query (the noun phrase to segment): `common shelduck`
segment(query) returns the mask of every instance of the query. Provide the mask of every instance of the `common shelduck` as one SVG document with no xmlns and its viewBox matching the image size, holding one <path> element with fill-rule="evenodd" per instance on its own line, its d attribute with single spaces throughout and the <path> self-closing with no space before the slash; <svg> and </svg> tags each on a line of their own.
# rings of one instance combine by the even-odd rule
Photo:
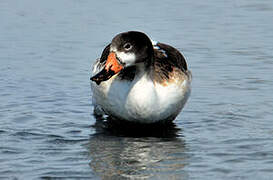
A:
<svg viewBox="0 0 273 180">
<path fill-rule="evenodd" d="M 189 97 L 191 90 L 191 83 L 192 77 L 191 73 L 188 69 L 185 59 L 181 53 L 172 46 L 150 40 L 148 36 L 142 32 L 132 31 L 117 34 L 112 40 L 110 44 L 105 47 L 100 58 L 94 63 L 92 73 L 91 82 L 91 86 L 93 93 L 94 112 L 98 114 L 103 113 L 110 116 L 114 119 L 125 121 L 140 123 L 151 123 L 172 121 L 181 111 Z"/>
</svg>

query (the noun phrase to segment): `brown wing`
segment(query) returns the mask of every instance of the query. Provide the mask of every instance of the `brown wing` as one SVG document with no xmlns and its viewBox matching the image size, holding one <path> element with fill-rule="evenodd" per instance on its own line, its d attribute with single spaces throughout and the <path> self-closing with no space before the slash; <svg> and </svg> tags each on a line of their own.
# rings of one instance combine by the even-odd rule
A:
<svg viewBox="0 0 273 180">
<path fill-rule="evenodd" d="M 166 63 L 178 68 L 182 70 L 183 71 L 187 71 L 187 64 L 185 59 L 181 53 L 176 49 L 171 46 L 170 46 L 166 44 L 161 43 L 157 43 L 157 45 L 161 50 L 165 51 L 166 56 L 167 54 L 167 59 L 168 59 Z"/>
<path fill-rule="evenodd" d="M 187 69 L 187 65 L 185 59 L 181 53 L 176 49 L 168 45 L 161 43 L 157 43 L 157 49 L 154 49 L 154 57 L 155 55 L 154 64 L 154 78 L 157 82 L 162 83 L 163 83 L 170 80 L 174 74 L 181 74 L 186 73 Z"/>
</svg>

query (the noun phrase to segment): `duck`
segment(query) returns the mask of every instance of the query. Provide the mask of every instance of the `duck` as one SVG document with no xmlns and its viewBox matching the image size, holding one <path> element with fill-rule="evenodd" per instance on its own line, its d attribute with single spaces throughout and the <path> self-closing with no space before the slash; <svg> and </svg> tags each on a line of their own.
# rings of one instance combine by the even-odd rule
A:
<svg viewBox="0 0 273 180">
<path fill-rule="evenodd" d="M 119 121 L 146 124 L 151 124 L 161 122 L 172 122 L 182 110 L 190 95 L 191 89 L 192 74 L 188 69 L 186 61 L 183 55 L 175 48 L 166 44 L 151 40 L 145 33 L 138 31 L 130 31 L 117 34 L 112 40 L 104 49 L 100 58 L 97 59 L 93 65 L 91 79 L 91 88 L 93 93 L 92 102 L 94 106 L 94 115 L 107 115 Z"/>
</svg>

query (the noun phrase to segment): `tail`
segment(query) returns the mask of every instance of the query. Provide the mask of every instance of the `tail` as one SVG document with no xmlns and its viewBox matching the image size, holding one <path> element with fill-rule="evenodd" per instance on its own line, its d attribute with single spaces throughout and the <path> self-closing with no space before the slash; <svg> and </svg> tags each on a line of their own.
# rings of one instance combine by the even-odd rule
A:
<svg viewBox="0 0 273 180">
<path fill-rule="evenodd" d="M 188 77 L 190 83 L 192 80 L 192 74 L 190 70 L 187 70 L 186 73 L 187 77 Z"/>
</svg>

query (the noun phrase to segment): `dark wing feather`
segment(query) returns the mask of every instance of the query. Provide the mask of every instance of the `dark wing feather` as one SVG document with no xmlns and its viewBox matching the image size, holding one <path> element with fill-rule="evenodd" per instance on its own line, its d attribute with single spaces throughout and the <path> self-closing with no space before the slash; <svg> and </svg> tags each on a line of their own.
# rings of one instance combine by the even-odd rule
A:
<svg viewBox="0 0 273 180">
<path fill-rule="evenodd" d="M 181 53 L 176 49 L 166 44 L 161 43 L 157 43 L 157 46 L 164 51 L 165 51 L 166 54 L 168 59 L 167 63 L 168 63 L 174 67 L 176 67 L 182 70 L 183 71 L 187 71 L 187 64 L 185 59 Z"/>
<path fill-rule="evenodd" d="M 100 58 L 100 63 L 105 64 L 105 63 L 110 52 L 110 45 L 112 44 L 108 44 L 104 49 Z"/>
<path fill-rule="evenodd" d="M 96 60 L 92 67 L 92 75 L 95 75 L 101 71 L 105 66 L 106 61 L 108 56 L 110 52 L 110 44 L 108 44 L 104 49 L 102 53 L 101 57 Z"/>
<path fill-rule="evenodd" d="M 185 73 L 187 72 L 187 65 L 185 59 L 181 53 L 176 49 L 166 44 L 161 43 L 157 43 L 154 50 L 154 76 L 153 78 L 158 82 L 163 83 L 167 80 L 168 81 L 173 74 L 173 72 L 178 70 L 178 72 Z"/>
</svg>

